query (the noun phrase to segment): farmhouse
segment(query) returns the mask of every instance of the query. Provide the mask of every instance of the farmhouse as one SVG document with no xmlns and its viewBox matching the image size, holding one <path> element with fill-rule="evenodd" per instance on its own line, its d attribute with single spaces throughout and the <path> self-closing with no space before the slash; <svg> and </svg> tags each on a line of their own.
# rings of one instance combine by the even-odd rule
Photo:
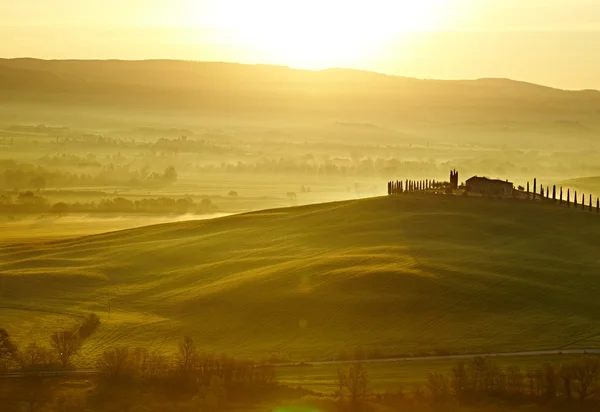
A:
<svg viewBox="0 0 600 412">
<path fill-rule="evenodd" d="M 511 196 L 513 192 L 513 183 L 506 181 L 490 179 L 483 177 L 474 176 L 467 180 L 466 182 L 467 191 L 488 196 Z"/>
</svg>

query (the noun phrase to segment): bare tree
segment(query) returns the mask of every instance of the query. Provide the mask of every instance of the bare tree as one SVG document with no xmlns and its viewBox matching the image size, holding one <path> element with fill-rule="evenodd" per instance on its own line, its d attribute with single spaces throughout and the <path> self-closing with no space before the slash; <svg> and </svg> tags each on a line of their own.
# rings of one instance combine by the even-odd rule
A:
<svg viewBox="0 0 600 412">
<path fill-rule="evenodd" d="M 467 369 L 469 376 L 471 385 L 474 391 L 476 392 L 482 389 L 484 382 L 484 376 L 486 372 L 487 367 L 487 363 L 484 357 L 479 356 L 472 359 L 467 365 Z"/>
<path fill-rule="evenodd" d="M 185 372 L 189 372 L 193 369 L 198 358 L 198 353 L 197 348 L 192 338 L 186 335 L 183 340 L 179 345 L 179 353 L 178 360 L 180 369 Z"/>
<path fill-rule="evenodd" d="M 521 372 L 519 367 L 515 366 L 509 366 L 507 369 L 507 384 L 509 392 L 515 394 L 519 394 L 523 393 L 524 385 L 524 377 L 522 372 Z"/>
<path fill-rule="evenodd" d="M 42 367 L 47 366 L 53 364 L 55 359 L 51 350 L 52 349 L 40 345 L 36 342 L 32 342 L 23 350 L 19 352 L 18 356 L 18 360 L 22 368 L 25 369 L 31 368 L 33 369 Z"/>
<path fill-rule="evenodd" d="M 368 373 L 362 363 L 356 362 L 345 368 L 338 369 L 338 375 L 340 391 L 340 399 L 343 399 L 345 392 L 349 395 L 350 400 L 354 405 L 366 399 L 368 392 L 368 385 L 369 381 L 368 377 Z"/>
<path fill-rule="evenodd" d="M 469 380 L 466 361 L 461 360 L 456 366 L 452 368 L 452 386 L 455 396 L 460 399 L 469 389 Z"/>
<path fill-rule="evenodd" d="M 600 362 L 597 358 L 583 357 L 582 359 L 574 361 L 572 364 L 573 388 L 578 395 L 580 400 L 582 401 L 596 393 L 598 380 L 600 376 Z"/>
<path fill-rule="evenodd" d="M 17 352 L 17 346 L 10 338 L 8 332 L 4 329 L 0 328 L 0 360 L 8 360 L 13 359 Z"/>
<path fill-rule="evenodd" d="M 125 376 L 130 374 L 133 372 L 131 366 L 129 349 L 126 347 L 118 347 L 104 352 L 101 356 L 98 362 L 98 368 L 101 372 L 103 378 L 114 381 L 115 380 L 121 379 Z"/>
<path fill-rule="evenodd" d="M 80 348 L 80 340 L 77 332 L 69 331 L 61 331 L 54 333 L 51 337 L 51 345 L 60 361 L 63 368 L 67 367 L 72 356 L 78 352 Z"/>
<path fill-rule="evenodd" d="M 571 364 L 567 363 L 562 364 L 558 372 L 562 392 L 567 400 L 568 401 L 572 400 L 573 382 L 573 369 Z"/>
</svg>

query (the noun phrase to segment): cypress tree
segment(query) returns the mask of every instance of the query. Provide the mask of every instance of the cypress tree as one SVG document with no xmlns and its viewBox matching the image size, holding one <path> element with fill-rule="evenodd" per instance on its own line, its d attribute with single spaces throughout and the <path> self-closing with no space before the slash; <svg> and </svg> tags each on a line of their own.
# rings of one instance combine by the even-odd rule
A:
<svg viewBox="0 0 600 412">
<path fill-rule="evenodd" d="M 556 185 L 554 185 L 553 188 L 553 196 L 552 196 L 554 203 L 556 200 Z"/>
<path fill-rule="evenodd" d="M 568 188 L 567 195 L 567 207 L 571 208 L 570 207 L 570 188 Z"/>
<path fill-rule="evenodd" d="M 585 194 L 582 194 L 582 200 L 581 204 L 582 210 L 585 210 Z"/>
<path fill-rule="evenodd" d="M 533 189 L 533 200 L 537 199 L 536 198 L 537 188 L 537 180 L 538 179 L 534 178 Z"/>
<path fill-rule="evenodd" d="M 563 203 L 563 189 L 561 185 L 560 190 L 560 205 L 564 204 Z"/>
<path fill-rule="evenodd" d="M 392 194 L 391 193 L 391 185 L 389 181 L 387 185 L 388 195 Z"/>
<path fill-rule="evenodd" d="M 574 191 L 574 207 L 576 208 L 578 207 L 577 198 L 577 191 Z"/>
<path fill-rule="evenodd" d="M 546 190 L 546 199 L 549 199 L 549 188 L 547 185 Z"/>
<path fill-rule="evenodd" d="M 596 209 L 597 207 L 597 213 L 600 214 L 600 198 L 597 198 Z"/>
<path fill-rule="evenodd" d="M 593 207 L 592 206 L 592 196 L 590 193 L 589 198 L 589 212 L 592 212 Z"/>
<path fill-rule="evenodd" d="M 543 186 L 544 185 L 540 184 L 540 196 L 543 200 L 544 197 L 544 193 Z"/>
<path fill-rule="evenodd" d="M 527 195 L 527 199 L 529 199 L 530 185 L 528 180 L 527 182 L 527 190 L 526 188 L 527 192 L 526 190 Z"/>
</svg>

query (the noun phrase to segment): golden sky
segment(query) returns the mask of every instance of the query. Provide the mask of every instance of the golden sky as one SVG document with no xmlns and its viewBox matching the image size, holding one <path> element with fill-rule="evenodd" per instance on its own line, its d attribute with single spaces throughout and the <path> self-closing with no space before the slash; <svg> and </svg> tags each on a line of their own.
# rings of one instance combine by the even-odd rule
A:
<svg viewBox="0 0 600 412">
<path fill-rule="evenodd" d="M 506 77 L 570 89 L 600 88 L 600 0 L 0 0 L 0 57 L 131 59 L 164 58 L 278 64 L 301 68 L 318 69 L 333 67 L 348 67 L 422 78 L 458 79 L 489 77 Z"/>
</svg>

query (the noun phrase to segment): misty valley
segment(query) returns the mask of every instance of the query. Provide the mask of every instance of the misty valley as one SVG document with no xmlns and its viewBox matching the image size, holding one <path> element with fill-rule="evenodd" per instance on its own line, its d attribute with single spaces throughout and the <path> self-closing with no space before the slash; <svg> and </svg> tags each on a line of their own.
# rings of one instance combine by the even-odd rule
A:
<svg viewBox="0 0 600 412">
<path fill-rule="evenodd" d="M 217 411 L 391 411 L 592 411 L 600 408 L 600 308 L 598 304 L 600 265 L 600 91 L 569 91 L 505 79 L 425 80 L 346 69 L 311 71 L 279 66 L 161 60 L 144 61 L 0 59 L 0 412 Z"/>
</svg>

